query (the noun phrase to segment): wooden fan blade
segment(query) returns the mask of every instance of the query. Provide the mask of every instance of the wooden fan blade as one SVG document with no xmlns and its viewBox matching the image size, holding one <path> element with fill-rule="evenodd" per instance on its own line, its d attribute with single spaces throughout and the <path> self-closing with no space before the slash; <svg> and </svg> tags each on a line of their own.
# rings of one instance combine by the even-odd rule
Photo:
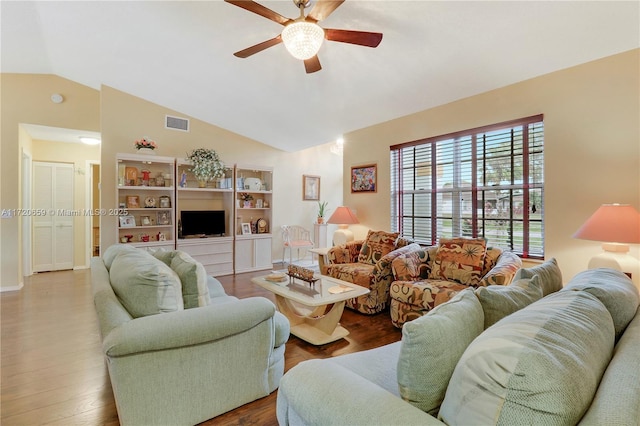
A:
<svg viewBox="0 0 640 426">
<path fill-rule="evenodd" d="M 325 38 L 328 40 L 333 41 L 353 44 L 370 47 L 377 47 L 382 40 L 383 34 L 379 33 L 336 29 L 325 29 Z"/>
<path fill-rule="evenodd" d="M 321 21 L 325 19 L 342 4 L 345 0 L 332 1 L 330 0 L 317 0 L 314 6 L 307 16 L 307 20 L 312 20 L 316 22 Z"/>
<path fill-rule="evenodd" d="M 237 6 L 271 20 L 280 24 L 285 25 L 293 21 L 292 20 L 281 15 L 274 11 L 251 0 L 224 0 L 229 3 Z"/>
<path fill-rule="evenodd" d="M 279 35 L 274 38 L 260 43 L 235 53 L 234 52 L 234 56 L 241 58 L 246 58 L 252 55 L 260 52 L 268 48 L 278 44 L 282 42 L 281 36 Z"/>
<path fill-rule="evenodd" d="M 317 55 L 314 55 L 313 57 L 304 61 L 304 62 L 306 73 L 313 73 L 321 70 L 322 68 L 321 66 Z"/>
</svg>

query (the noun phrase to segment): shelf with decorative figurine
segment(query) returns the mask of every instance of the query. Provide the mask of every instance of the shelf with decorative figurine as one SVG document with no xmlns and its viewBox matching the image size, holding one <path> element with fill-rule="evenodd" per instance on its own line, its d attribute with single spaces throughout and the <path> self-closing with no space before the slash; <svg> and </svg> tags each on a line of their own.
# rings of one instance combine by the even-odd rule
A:
<svg viewBox="0 0 640 426">
<path fill-rule="evenodd" d="M 273 201 L 273 168 L 260 166 L 243 165 L 237 164 L 235 168 L 235 190 L 234 194 L 235 210 L 235 273 L 268 269 L 272 269 L 272 241 L 273 219 L 272 213 Z"/>
<path fill-rule="evenodd" d="M 118 153 L 116 157 L 117 176 L 116 197 L 119 211 L 117 229 L 117 241 L 121 243 L 128 243 L 138 247 L 168 248 L 173 249 L 175 244 L 174 189 L 175 158 L 171 157 L 157 156 L 150 156 L 138 153 L 136 154 Z"/>
</svg>

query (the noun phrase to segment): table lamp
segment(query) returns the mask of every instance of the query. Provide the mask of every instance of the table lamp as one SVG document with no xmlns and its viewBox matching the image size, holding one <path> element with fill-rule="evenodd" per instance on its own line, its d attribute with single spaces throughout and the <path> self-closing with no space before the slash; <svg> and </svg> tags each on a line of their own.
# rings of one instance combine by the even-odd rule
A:
<svg viewBox="0 0 640 426">
<path fill-rule="evenodd" d="M 339 228 L 334 232 L 333 239 L 333 245 L 341 245 L 354 240 L 354 233 L 348 229 L 348 225 L 360 223 L 352 210 L 345 206 L 338 206 L 327 222 L 328 224 L 337 224 Z"/>
<path fill-rule="evenodd" d="M 620 270 L 629 276 L 636 285 L 640 287 L 640 261 L 628 254 L 630 244 L 640 244 L 640 214 L 633 206 L 622 204 L 603 204 L 580 228 L 572 237 L 577 238 L 602 242 L 603 253 L 592 258 L 588 265 L 589 269 L 604 267 Z"/>
</svg>

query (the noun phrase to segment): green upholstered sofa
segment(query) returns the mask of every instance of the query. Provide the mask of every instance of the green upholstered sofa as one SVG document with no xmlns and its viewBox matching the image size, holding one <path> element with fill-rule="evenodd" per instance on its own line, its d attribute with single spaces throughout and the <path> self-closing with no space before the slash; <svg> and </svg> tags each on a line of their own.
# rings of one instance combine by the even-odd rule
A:
<svg viewBox="0 0 640 426">
<path fill-rule="evenodd" d="M 93 296 L 102 338 L 102 343 L 120 421 L 124 425 L 194 425 L 267 395 L 276 389 L 283 373 L 285 344 L 289 336 L 289 322 L 268 299 L 259 297 L 240 299 L 226 295 L 219 281 L 206 275 L 203 267 L 183 252 L 157 252 L 158 258 L 145 251 L 125 245 L 115 245 L 106 250 L 102 258 L 92 258 L 91 268 Z M 189 282 L 190 291 L 182 293 L 182 283 Z"/>
<path fill-rule="evenodd" d="M 425 314 L 436 306 L 448 300 L 456 293 L 470 287 L 476 288 L 491 285 L 508 285 L 522 266 L 522 261 L 516 254 L 494 247 L 486 247 L 484 253 L 479 261 L 479 267 L 475 283 L 471 274 L 461 273 L 453 273 L 435 274 L 434 267 L 438 259 L 440 245 L 404 253 L 393 259 L 392 264 L 393 280 L 390 285 L 390 314 L 393 325 L 401 329 L 403 324 Z M 475 241 L 472 239 L 467 239 L 457 238 L 448 241 Z M 470 259 L 469 252 L 464 252 L 465 261 Z"/>
<path fill-rule="evenodd" d="M 564 287 L 548 281 L 550 275 L 544 269 L 551 265 L 547 264 L 541 269 L 521 270 L 511 285 L 465 289 L 419 318 L 404 325 L 402 341 L 371 350 L 327 359 L 305 361 L 290 369 L 282 379 L 277 398 L 277 414 L 280 425 L 503 425 L 527 424 L 584 425 L 637 425 L 640 418 L 640 320 L 638 290 L 624 274 L 606 268 L 581 272 Z"/>
</svg>

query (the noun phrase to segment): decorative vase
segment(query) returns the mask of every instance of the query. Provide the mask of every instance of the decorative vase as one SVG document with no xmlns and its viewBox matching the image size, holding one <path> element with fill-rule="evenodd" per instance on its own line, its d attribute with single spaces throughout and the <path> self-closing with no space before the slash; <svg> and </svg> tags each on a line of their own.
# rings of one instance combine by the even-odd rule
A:
<svg viewBox="0 0 640 426">
<path fill-rule="evenodd" d="M 207 184 L 207 181 L 205 180 L 199 180 L 198 183 L 199 188 L 205 188 Z"/>
<path fill-rule="evenodd" d="M 137 149 L 138 153 L 146 155 L 155 155 L 155 153 L 154 149 L 148 148 L 139 148 Z"/>
<path fill-rule="evenodd" d="M 322 217 L 318 217 L 317 219 L 317 223 L 319 224 L 323 224 L 324 222 L 324 218 Z"/>
</svg>

